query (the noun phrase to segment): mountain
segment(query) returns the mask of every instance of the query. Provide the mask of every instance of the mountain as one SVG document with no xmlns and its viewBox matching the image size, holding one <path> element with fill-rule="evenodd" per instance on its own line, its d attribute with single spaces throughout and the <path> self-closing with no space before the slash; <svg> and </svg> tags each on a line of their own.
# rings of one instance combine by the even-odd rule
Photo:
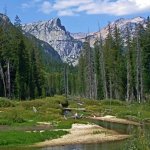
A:
<svg viewBox="0 0 150 150">
<path fill-rule="evenodd" d="M 48 44 L 48 43 L 38 39 L 32 35 L 28 33 L 24 32 L 24 35 L 34 42 L 38 47 L 41 51 L 41 52 L 43 59 L 44 62 L 53 63 L 62 63 L 62 61 L 59 54 L 58 53 L 58 52 L 53 49 L 54 48 L 49 45 L 51 44 Z"/>
<path fill-rule="evenodd" d="M 137 18 L 127 19 L 121 18 L 115 21 L 110 23 L 110 24 L 103 28 L 99 31 L 91 33 L 86 34 L 81 32 L 77 33 L 69 33 L 61 23 L 60 19 L 58 18 L 52 19 L 48 21 L 41 21 L 34 23 L 27 24 L 23 25 L 22 29 L 26 32 L 31 34 L 37 38 L 50 44 L 53 49 L 57 51 L 61 58 L 64 62 L 73 63 L 71 64 L 76 65 L 78 63 L 78 59 L 80 55 L 80 51 L 82 50 L 82 45 L 85 40 L 86 37 L 89 37 L 90 41 L 90 45 L 93 47 L 95 42 L 100 36 L 101 33 L 102 39 L 104 39 L 107 37 L 109 30 L 109 26 L 112 32 L 115 28 L 116 25 L 120 30 L 122 36 L 124 39 L 125 35 L 126 28 L 128 25 L 131 29 L 132 34 L 134 37 L 136 27 L 138 24 L 142 24 L 144 26 L 146 22 L 145 18 L 139 17 L 135 17 Z"/>
<path fill-rule="evenodd" d="M 38 45 L 38 47 L 41 52 L 43 59 L 43 61 L 45 61 L 44 59 L 48 59 L 47 61 L 50 63 L 54 62 L 58 63 L 62 63 L 62 61 L 58 53 L 47 43 L 36 38 L 32 35 L 28 33 L 24 32 L 23 33 L 28 39 L 34 43 L 36 44 L 34 45 Z M 7 26 L 12 26 L 13 28 L 13 25 L 10 20 L 6 15 L 0 13 L 0 25 L 1 25 L 5 28 L 9 27 Z"/>
<path fill-rule="evenodd" d="M 4 25 L 5 23 L 10 24 L 11 24 L 11 22 L 9 18 L 5 15 L 0 13 L 0 25 Z"/>
<path fill-rule="evenodd" d="M 70 34 L 73 38 L 77 40 L 84 41 L 84 40 L 87 35 L 88 34 L 80 32 L 78 33 L 70 33 Z"/>
<path fill-rule="evenodd" d="M 133 37 L 135 34 L 135 30 L 137 25 L 140 24 L 144 26 L 146 25 L 146 19 L 142 17 L 137 17 L 135 18 L 129 19 L 121 18 L 115 21 L 110 23 L 110 24 L 103 28 L 99 31 L 98 32 L 90 33 L 88 36 L 90 40 L 90 45 L 93 47 L 94 44 L 98 37 L 99 38 L 101 34 L 102 39 L 104 39 L 107 37 L 109 30 L 109 26 L 111 30 L 112 31 L 112 33 L 115 28 L 116 25 L 119 29 L 123 38 L 125 38 L 126 28 L 127 26 L 131 28 L 131 33 Z M 74 37 L 83 42 L 84 40 L 85 42 L 85 37 L 83 35 L 85 34 L 78 33 L 80 34 L 76 33 Z M 76 36 L 77 35 L 79 36 Z"/>
<path fill-rule="evenodd" d="M 61 22 L 59 18 L 55 18 L 48 21 L 41 21 L 34 23 L 26 24 L 22 26 L 22 28 L 24 31 L 33 35 L 37 38 L 48 43 L 49 44 L 58 52 L 62 60 L 65 62 L 71 63 L 75 65 L 77 62 L 78 58 L 80 54 L 80 51 L 82 47 L 82 42 L 78 40 L 73 38 L 70 34 L 70 33 L 66 31 L 65 27 L 61 25 Z"/>
</svg>

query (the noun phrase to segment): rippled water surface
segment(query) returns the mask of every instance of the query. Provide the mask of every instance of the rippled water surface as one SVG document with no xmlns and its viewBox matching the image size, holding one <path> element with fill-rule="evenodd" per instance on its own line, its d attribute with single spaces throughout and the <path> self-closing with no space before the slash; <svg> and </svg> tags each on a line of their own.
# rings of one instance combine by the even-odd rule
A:
<svg viewBox="0 0 150 150">
<path fill-rule="evenodd" d="M 90 144 L 74 145 L 69 145 L 65 146 L 53 147 L 42 148 L 41 150 L 121 150 L 123 148 L 124 142 L 122 141 L 118 141 L 120 142 L 113 142 L 98 144 Z"/>
</svg>

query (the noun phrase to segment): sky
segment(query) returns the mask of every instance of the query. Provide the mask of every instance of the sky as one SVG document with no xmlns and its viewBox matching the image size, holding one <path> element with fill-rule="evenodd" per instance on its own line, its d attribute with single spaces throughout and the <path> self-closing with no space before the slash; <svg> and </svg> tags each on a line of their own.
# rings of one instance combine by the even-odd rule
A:
<svg viewBox="0 0 150 150">
<path fill-rule="evenodd" d="M 8 15 L 12 22 L 14 22 L 14 19 L 17 14 L 24 25 L 24 23 L 30 23 L 35 22 L 41 20 L 46 21 L 44 20 L 49 20 L 53 18 L 59 17 L 61 19 L 62 25 L 64 25 L 65 26 L 67 31 L 74 33 L 79 32 L 86 32 L 84 33 L 98 31 L 99 26 L 102 28 L 108 24 L 108 22 L 110 22 L 116 20 L 120 18 L 133 18 L 138 16 L 145 17 L 146 17 L 150 15 L 150 0 L 0 0 L 0 13 L 5 13 Z"/>
</svg>

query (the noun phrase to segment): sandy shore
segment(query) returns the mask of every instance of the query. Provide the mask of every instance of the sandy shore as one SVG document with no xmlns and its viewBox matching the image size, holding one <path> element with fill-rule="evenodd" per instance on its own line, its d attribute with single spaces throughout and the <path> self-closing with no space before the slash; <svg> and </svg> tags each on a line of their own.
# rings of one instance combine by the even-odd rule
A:
<svg viewBox="0 0 150 150">
<path fill-rule="evenodd" d="M 119 123 L 124 124 L 137 125 L 137 126 L 141 124 L 139 123 L 125 119 L 116 118 L 115 116 L 111 116 L 107 115 L 109 116 L 99 117 L 89 117 L 90 119 L 97 120 L 105 121 L 110 122 Z"/>
<path fill-rule="evenodd" d="M 110 141 L 121 140 L 128 138 L 129 138 L 129 135 L 123 135 L 111 130 L 106 129 L 101 127 L 97 125 L 91 125 L 77 124 L 73 124 L 71 129 L 69 130 L 70 134 L 65 135 L 60 138 L 51 140 L 44 141 L 44 142 L 37 143 L 33 146 L 39 147 L 56 146 L 62 145 L 77 144 L 82 144 L 99 143 L 106 142 Z"/>
</svg>

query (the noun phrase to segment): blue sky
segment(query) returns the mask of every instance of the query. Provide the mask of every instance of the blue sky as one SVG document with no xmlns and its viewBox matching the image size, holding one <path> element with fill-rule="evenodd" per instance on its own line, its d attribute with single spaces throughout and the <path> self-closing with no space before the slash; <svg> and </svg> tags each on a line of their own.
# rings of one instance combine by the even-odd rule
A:
<svg viewBox="0 0 150 150">
<path fill-rule="evenodd" d="M 4 13 L 7 8 L 7 14 L 10 18 L 12 22 L 13 22 L 16 15 L 18 15 L 23 23 L 29 23 L 41 20 L 48 20 L 52 18 L 58 17 L 61 19 L 62 23 L 66 28 L 68 31 L 73 32 L 89 32 L 87 31 L 93 32 L 98 30 L 98 23 L 100 24 L 101 28 L 108 24 L 109 21 L 113 21 L 119 18 L 131 18 L 139 16 L 146 17 L 150 14 L 150 0 L 0 0 L 0 13 Z"/>
</svg>

